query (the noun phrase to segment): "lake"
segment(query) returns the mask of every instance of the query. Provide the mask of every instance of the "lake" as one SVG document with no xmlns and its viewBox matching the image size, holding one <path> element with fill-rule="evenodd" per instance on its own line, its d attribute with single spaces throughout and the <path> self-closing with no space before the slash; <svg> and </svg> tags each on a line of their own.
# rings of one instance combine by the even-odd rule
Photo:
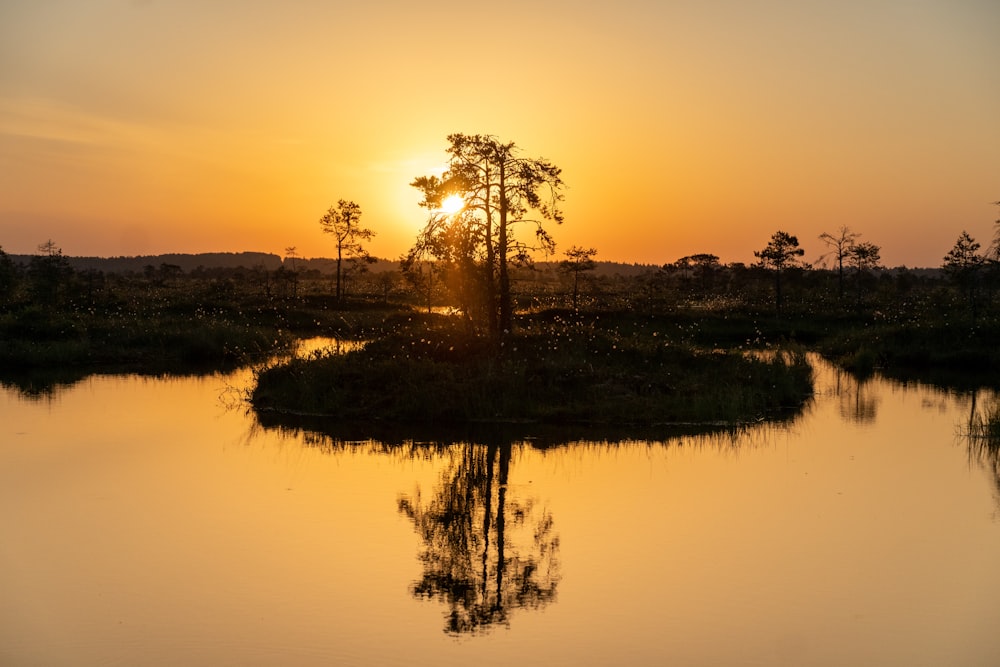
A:
<svg viewBox="0 0 1000 667">
<path fill-rule="evenodd" d="M 94 376 L 38 399 L 0 388 L 0 665 L 778 665 L 983 666 L 1000 664 L 1000 500 L 997 460 L 971 446 L 961 433 L 971 414 L 993 398 L 877 379 L 861 384 L 818 361 L 816 395 L 803 414 L 785 424 L 753 426 L 737 434 L 686 435 L 657 442 L 517 438 L 435 444 L 358 439 L 345 441 L 306 431 L 262 427 L 238 400 L 251 378 L 249 371 L 203 377 Z"/>
</svg>

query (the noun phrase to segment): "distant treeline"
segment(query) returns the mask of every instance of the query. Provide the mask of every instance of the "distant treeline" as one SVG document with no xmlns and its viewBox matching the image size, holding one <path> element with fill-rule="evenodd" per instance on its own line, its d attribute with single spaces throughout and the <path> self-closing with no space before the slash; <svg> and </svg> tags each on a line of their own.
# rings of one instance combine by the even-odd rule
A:
<svg viewBox="0 0 1000 667">
<path fill-rule="evenodd" d="M 275 270 L 282 265 L 281 257 L 273 253 L 250 252 L 236 253 L 207 253 L 191 254 L 177 253 L 154 255 L 104 257 L 83 257 L 63 256 L 70 267 L 77 271 L 101 271 L 107 273 L 143 273 L 148 266 L 159 268 L 164 265 L 173 266 L 186 273 L 202 268 L 245 268 L 262 267 L 268 270 Z M 20 255 L 12 254 L 8 256 L 15 262 L 23 266 L 28 266 L 35 255 Z"/>
<path fill-rule="evenodd" d="M 227 253 L 173 253 L 153 255 L 99 257 L 79 256 L 63 256 L 69 266 L 76 271 L 98 271 L 114 274 L 147 274 L 151 268 L 159 270 L 165 266 L 186 273 L 217 269 L 262 269 L 274 271 L 282 267 L 302 272 L 315 272 L 331 276 L 336 270 L 336 260 L 331 258 L 282 257 L 273 253 L 244 251 Z M 659 269 L 659 265 L 602 261 L 596 261 L 591 275 L 604 276 L 637 277 Z M 366 267 L 372 273 L 400 270 L 399 260 L 376 259 Z M 35 255 L 7 255 L 15 263 L 27 268 Z M 931 277 L 939 275 L 939 268 L 908 269 L 911 273 Z M 542 271 L 557 267 L 559 262 L 542 262 L 535 263 L 535 269 Z"/>
<path fill-rule="evenodd" d="M 216 269 L 262 269 L 273 271 L 283 266 L 299 271 L 317 271 L 323 274 L 329 274 L 335 272 L 335 260 L 328 258 L 307 258 L 291 257 L 283 259 L 278 254 L 246 251 L 230 253 L 174 253 L 154 255 L 99 257 L 82 257 L 64 256 L 70 267 L 77 271 L 97 271 L 120 274 L 141 274 L 147 272 L 149 267 L 160 269 L 165 266 L 187 273 Z M 370 271 L 377 272 L 388 270 L 398 270 L 398 261 L 378 260 L 368 267 Z M 35 255 L 24 255 L 10 254 L 11 260 L 22 266 L 28 266 Z"/>
</svg>

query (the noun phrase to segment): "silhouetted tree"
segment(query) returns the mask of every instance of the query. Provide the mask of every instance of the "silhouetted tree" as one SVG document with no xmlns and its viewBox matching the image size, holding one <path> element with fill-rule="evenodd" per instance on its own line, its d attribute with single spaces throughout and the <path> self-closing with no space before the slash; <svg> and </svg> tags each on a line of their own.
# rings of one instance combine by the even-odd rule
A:
<svg viewBox="0 0 1000 667">
<path fill-rule="evenodd" d="M 880 247 L 870 242 L 860 242 L 852 245 L 848 252 L 847 258 L 850 265 L 854 268 L 857 291 L 857 307 L 861 308 L 863 282 L 868 272 L 879 267 L 880 263 Z"/>
<path fill-rule="evenodd" d="M 162 262 L 159 268 L 159 273 L 163 280 L 175 280 L 180 277 L 183 273 L 182 267 L 176 264 Z"/>
<path fill-rule="evenodd" d="M 17 283 L 18 273 L 17 267 L 13 261 L 6 252 L 5 253 L 0 245 L 0 303 L 4 303 L 8 301 L 12 298 Z"/>
<path fill-rule="evenodd" d="M 432 270 L 438 273 L 449 292 L 454 296 L 459 310 L 469 327 L 473 327 L 473 320 L 488 308 L 482 292 L 485 262 L 481 233 L 481 227 L 473 214 L 464 209 L 451 213 L 436 211 L 432 213 L 427 225 L 418 235 L 416 242 L 405 257 L 402 266 L 404 273 L 414 267 L 421 267 L 421 260 L 433 258 Z M 433 279 L 432 275 L 428 274 L 428 280 Z"/>
<path fill-rule="evenodd" d="M 290 246 L 285 248 L 285 253 L 286 257 L 289 261 L 291 270 L 294 271 L 296 270 L 296 265 L 295 260 L 298 256 L 297 250 L 296 246 Z"/>
<path fill-rule="evenodd" d="M 823 241 L 830 250 L 820 257 L 821 261 L 830 256 L 835 260 L 838 270 L 838 298 L 842 300 L 844 295 L 844 264 L 851 250 L 860 234 L 851 232 L 847 226 L 842 226 L 836 236 L 825 232 L 818 237 Z"/>
<path fill-rule="evenodd" d="M 255 264 L 250 271 L 249 281 L 250 285 L 259 288 L 261 297 L 270 298 L 272 285 L 271 282 L 271 274 L 263 264 Z"/>
<path fill-rule="evenodd" d="M 543 225 L 545 219 L 561 224 L 563 217 L 558 205 L 562 198 L 561 170 L 546 159 L 523 157 L 514 142 L 503 142 L 491 135 L 448 135 L 448 168 L 442 176 L 420 176 L 410 183 L 423 194 L 422 206 L 431 212 L 428 227 L 439 224 L 440 217 L 450 215 L 442 209 L 442 203 L 448 196 L 459 195 L 464 201 L 463 216 L 470 228 L 463 238 L 471 240 L 477 245 L 476 260 L 480 261 L 489 332 L 497 339 L 512 328 L 512 299 L 508 263 L 528 260 L 531 249 L 554 250 L 554 243 Z M 528 223 L 535 227 L 535 241 L 530 244 L 515 239 L 513 228 L 516 223 Z"/>
<path fill-rule="evenodd" d="M 987 303 L 992 303 L 994 293 L 998 285 L 1000 285 L 1000 217 L 995 222 L 994 234 L 992 242 L 985 254 L 986 258 L 986 269 Z M 992 203 L 1000 207 L 1000 201 Z"/>
<path fill-rule="evenodd" d="M 775 278 L 775 297 L 776 311 L 780 313 L 782 304 L 782 272 L 789 268 L 800 264 L 798 258 L 804 255 L 804 250 L 800 248 L 798 238 L 783 231 L 778 231 L 773 234 L 769 243 L 763 250 L 755 251 L 754 255 L 759 259 L 759 267 L 773 270 Z"/>
<path fill-rule="evenodd" d="M 708 253 L 698 253 L 680 258 L 673 263 L 674 268 L 686 274 L 692 274 L 697 278 L 702 294 L 707 293 L 712 278 L 721 267 L 718 256 Z"/>
<path fill-rule="evenodd" d="M 277 268 L 273 273 L 273 285 L 276 292 L 276 296 L 294 298 L 297 296 L 298 276 L 297 272 L 288 269 L 283 265 Z"/>
<path fill-rule="evenodd" d="M 342 295 L 346 298 L 353 284 L 361 282 L 361 277 L 368 273 L 370 264 L 373 264 L 379 260 L 366 253 L 345 259 L 342 277 Z"/>
<path fill-rule="evenodd" d="M 39 255 L 32 256 L 27 271 L 30 290 L 34 299 L 40 302 L 51 304 L 58 299 L 59 292 L 73 274 L 72 268 L 59 247 L 51 239 L 38 246 Z"/>
<path fill-rule="evenodd" d="M 297 291 L 299 280 L 299 275 L 296 264 L 296 258 L 299 257 L 296 246 L 289 246 L 285 248 L 285 253 L 290 265 L 290 275 L 285 277 L 286 281 L 291 285 L 291 295 L 294 299 L 297 295 Z M 283 265 L 279 269 L 285 267 Z"/>
<path fill-rule="evenodd" d="M 360 220 L 362 213 L 360 206 L 352 201 L 340 199 L 335 207 L 330 207 L 320 220 L 323 232 L 331 234 L 335 240 L 337 250 L 336 265 L 336 297 L 338 301 L 343 297 L 343 278 L 344 270 L 342 266 L 344 261 L 370 261 L 370 256 L 361 243 L 374 237 L 375 232 L 360 226 Z"/>
<path fill-rule="evenodd" d="M 507 624 L 512 611 L 519 608 L 538 608 L 554 600 L 559 579 L 557 552 L 560 539 L 554 534 L 552 516 L 530 500 L 520 502 L 509 495 L 508 479 L 511 460 L 511 444 L 507 442 L 488 446 L 471 444 L 454 445 L 452 464 L 442 474 L 436 493 L 425 503 L 418 489 L 413 497 L 402 496 L 398 502 L 399 511 L 411 520 L 424 545 L 420 558 L 424 574 L 411 588 L 414 597 L 439 600 L 448 605 L 445 631 L 451 633 L 481 632 L 496 624 Z"/>
<path fill-rule="evenodd" d="M 435 268 L 433 262 L 421 260 L 419 256 L 415 256 L 411 253 L 402 257 L 400 261 L 400 270 L 405 280 L 413 289 L 419 298 L 424 301 L 428 313 L 432 312 L 434 290 L 435 286 L 434 275 Z"/>
<path fill-rule="evenodd" d="M 394 271 L 381 271 L 375 275 L 374 281 L 381 294 L 383 304 L 387 304 L 391 293 L 396 288 L 400 274 Z"/>
<path fill-rule="evenodd" d="M 972 316 L 975 318 L 977 313 L 977 296 L 980 274 L 986 261 L 985 257 L 978 253 L 982 245 L 963 230 L 952 249 L 945 255 L 943 267 L 944 271 L 955 283 L 967 298 Z"/>
<path fill-rule="evenodd" d="M 561 271 L 572 274 L 573 278 L 572 306 L 575 311 L 578 307 L 579 281 L 580 273 L 592 271 L 596 268 L 596 263 L 593 259 L 597 252 L 595 248 L 589 248 L 585 249 L 574 245 L 564 253 L 566 259 L 560 262 L 559 267 Z"/>
</svg>

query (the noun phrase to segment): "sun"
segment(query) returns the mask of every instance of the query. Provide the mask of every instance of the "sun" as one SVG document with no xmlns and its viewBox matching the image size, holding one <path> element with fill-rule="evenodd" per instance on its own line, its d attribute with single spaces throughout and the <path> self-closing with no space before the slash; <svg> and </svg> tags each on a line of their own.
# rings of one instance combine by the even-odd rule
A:
<svg viewBox="0 0 1000 667">
<path fill-rule="evenodd" d="M 441 203 L 441 211 L 447 214 L 454 214 L 461 210 L 466 205 L 464 200 L 459 194 L 453 194 L 446 197 Z"/>
</svg>

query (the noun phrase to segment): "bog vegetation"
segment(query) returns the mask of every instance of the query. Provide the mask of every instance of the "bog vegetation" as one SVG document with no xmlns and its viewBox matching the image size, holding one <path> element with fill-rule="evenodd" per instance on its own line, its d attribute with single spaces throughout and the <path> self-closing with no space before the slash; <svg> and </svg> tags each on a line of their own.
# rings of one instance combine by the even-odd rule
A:
<svg viewBox="0 0 1000 667">
<path fill-rule="evenodd" d="M 812 386 L 806 351 L 816 351 L 851 371 L 917 377 L 953 386 L 995 384 L 1000 376 L 1000 268 L 997 239 L 985 249 L 964 231 L 936 268 L 882 268 L 879 247 L 847 227 L 815 239 L 821 254 L 813 265 L 797 237 L 779 229 L 760 250 L 747 249 L 757 262 L 724 264 L 710 252 L 687 256 L 658 267 L 598 262 L 598 249 L 572 246 L 558 259 L 549 226 L 561 224 L 562 181 L 558 167 L 491 136 L 448 136 L 448 169 L 440 176 L 420 176 L 411 183 L 421 192 L 428 222 L 410 251 L 393 264 L 373 260 L 362 245 L 376 233 L 361 224 L 361 206 L 343 198 L 319 220 L 335 242 L 335 270 L 323 273 L 289 247 L 276 270 L 261 265 L 187 270 L 165 262 L 136 271 L 79 270 L 52 240 L 40 245 L 36 255 L 16 260 L 0 251 L 0 380 L 34 391 L 96 371 L 191 372 L 259 362 L 289 348 L 298 337 L 319 335 L 367 342 L 350 353 L 289 357 L 261 368 L 250 401 L 260 411 L 331 416 L 340 420 L 452 422 L 526 420 L 561 423 L 656 424 L 743 422 L 776 416 L 807 402 Z"/>
<path fill-rule="evenodd" d="M 801 351 L 816 350 L 851 370 L 921 378 L 952 385 L 995 383 L 1000 374 L 1000 310 L 996 263 L 985 259 L 960 269 L 920 270 L 898 269 L 847 270 L 842 280 L 837 268 L 783 267 L 781 309 L 776 308 L 774 270 L 763 265 L 721 264 L 710 254 L 686 257 L 664 266 L 610 265 L 576 249 L 566 260 L 511 267 L 512 330 L 498 349 L 488 327 L 457 312 L 458 274 L 446 260 L 428 260 L 393 270 L 369 271 L 367 261 L 346 267 L 338 300 L 335 274 L 296 267 L 292 257 L 276 270 L 252 267 L 183 271 L 165 264 L 129 274 L 76 269 L 54 244 L 46 244 L 25 264 L 0 253 L 0 367 L 4 381 L 40 391 L 53 381 L 69 381 L 94 371 L 191 372 L 257 362 L 287 348 L 298 337 L 319 335 L 370 341 L 355 354 L 292 361 L 261 371 L 253 402 L 260 408 L 336 415 L 345 419 L 468 420 L 508 419 L 661 422 L 749 420 L 800 404 L 808 395 L 808 375 Z M 763 362 L 745 354 L 752 350 L 788 350 Z"/>
</svg>

